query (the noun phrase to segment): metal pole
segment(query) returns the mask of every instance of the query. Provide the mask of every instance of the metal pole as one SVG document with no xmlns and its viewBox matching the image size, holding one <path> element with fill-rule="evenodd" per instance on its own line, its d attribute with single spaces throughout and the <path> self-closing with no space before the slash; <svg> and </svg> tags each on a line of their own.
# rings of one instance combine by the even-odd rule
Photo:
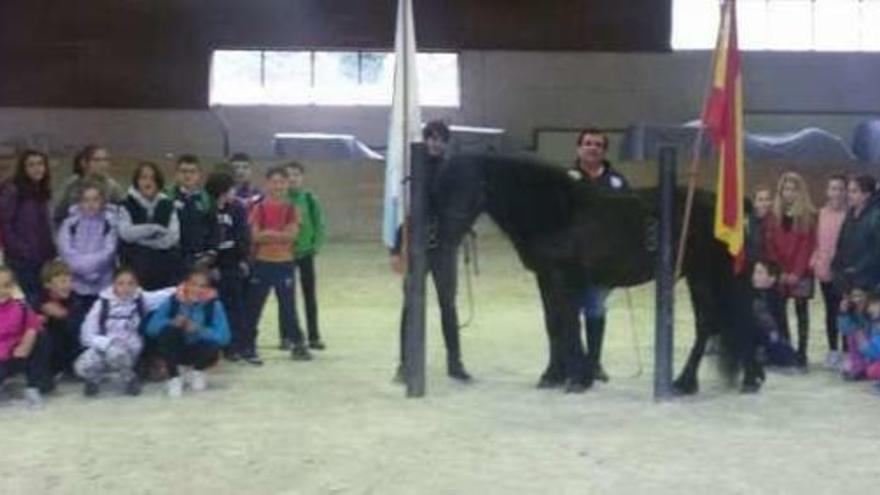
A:
<svg viewBox="0 0 880 495">
<path fill-rule="evenodd" d="M 673 238 L 673 224 L 675 220 L 676 162 L 676 149 L 671 147 L 662 147 L 659 154 L 660 180 L 659 210 L 660 214 L 659 237 L 658 241 L 659 249 L 656 272 L 655 352 L 654 393 L 655 400 L 669 399 L 673 394 L 672 384 L 673 368 L 673 321 L 675 274 L 675 256 Z"/>
<path fill-rule="evenodd" d="M 423 143 L 413 143 L 410 149 L 411 160 L 410 177 L 410 210 L 408 264 L 406 280 L 404 364 L 406 373 L 406 389 L 407 397 L 424 397 L 426 388 L 425 370 L 426 354 L 425 329 L 425 286 L 427 266 L 427 197 L 425 162 L 426 149 Z"/>
</svg>

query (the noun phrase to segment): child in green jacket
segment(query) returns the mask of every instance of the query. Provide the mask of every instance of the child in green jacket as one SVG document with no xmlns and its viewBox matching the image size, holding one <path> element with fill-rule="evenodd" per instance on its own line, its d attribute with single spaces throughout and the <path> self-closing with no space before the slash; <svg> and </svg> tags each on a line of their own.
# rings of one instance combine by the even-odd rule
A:
<svg viewBox="0 0 880 495">
<path fill-rule="evenodd" d="M 292 162 L 286 165 L 290 182 L 289 198 L 292 203 L 299 211 L 301 220 L 300 229 L 294 246 L 295 262 L 301 285 L 305 307 L 309 345 L 311 349 L 322 350 L 326 347 L 319 334 L 315 268 L 314 259 L 322 247 L 325 239 L 325 227 L 323 213 L 317 196 L 312 192 L 304 188 L 305 170 L 304 166 L 297 162 Z M 292 284 L 295 292 L 296 284 Z"/>
</svg>

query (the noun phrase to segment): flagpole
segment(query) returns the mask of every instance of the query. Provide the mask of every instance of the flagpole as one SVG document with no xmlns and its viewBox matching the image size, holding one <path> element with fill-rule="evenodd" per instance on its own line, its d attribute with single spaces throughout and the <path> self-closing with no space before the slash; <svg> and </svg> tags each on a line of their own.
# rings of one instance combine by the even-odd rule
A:
<svg viewBox="0 0 880 495">
<path fill-rule="evenodd" d="M 406 396 L 412 398 L 424 397 L 426 388 L 425 283 L 427 268 L 427 232 L 426 225 L 427 209 L 426 172 L 423 164 L 424 144 L 410 142 L 410 125 L 420 125 L 411 121 L 410 109 L 407 103 L 401 128 L 405 174 L 404 203 L 410 222 L 404 222 L 408 246 L 403 258 L 407 260 L 405 283 L 404 363 L 406 384 Z M 403 102 L 409 103 L 412 96 L 410 85 L 411 70 L 409 56 L 410 52 L 415 52 L 415 47 L 410 45 L 410 35 L 414 36 L 414 27 L 410 21 L 413 16 L 410 0 L 403 0 L 399 3 L 402 14 L 398 22 L 403 22 L 402 53 L 398 54 L 403 82 L 401 89 Z"/>
<path fill-rule="evenodd" d="M 701 154 L 705 133 L 704 127 L 701 123 L 696 136 L 691 159 L 690 169 L 687 174 L 688 180 L 687 193 L 683 218 L 677 250 L 675 269 L 675 280 L 678 280 L 681 275 L 689 231 L 695 193 L 698 178 L 701 159 Z"/>
<path fill-rule="evenodd" d="M 679 279 L 682 271 L 693 208 L 693 202 L 698 179 L 703 145 L 705 138 L 705 126 L 701 119 L 692 149 L 690 168 L 687 174 L 688 180 L 687 193 L 683 218 L 677 250 L 675 270 L 675 280 Z M 704 108 L 709 99 L 713 86 L 714 72 L 717 62 L 718 53 L 717 48 L 710 58 L 710 68 L 704 91 L 704 97 L 702 101 L 702 108 Z M 722 34 L 721 29 L 725 5 L 721 4 L 721 16 L 719 20 L 719 33 L 717 38 L 720 39 Z M 718 41 L 716 41 L 716 48 L 718 45 Z"/>
</svg>

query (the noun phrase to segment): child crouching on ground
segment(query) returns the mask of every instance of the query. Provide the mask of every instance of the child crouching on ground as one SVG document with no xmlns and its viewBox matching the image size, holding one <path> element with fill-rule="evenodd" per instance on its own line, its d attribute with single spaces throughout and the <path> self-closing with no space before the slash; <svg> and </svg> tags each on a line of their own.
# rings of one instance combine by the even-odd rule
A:
<svg viewBox="0 0 880 495">
<path fill-rule="evenodd" d="M 204 370 L 216 363 L 219 357 L 220 349 L 228 344 L 230 337 L 228 322 L 223 306 L 218 298 L 217 293 L 210 285 L 210 273 L 204 269 L 195 269 L 188 276 L 184 282 L 171 297 L 162 304 L 151 317 L 145 329 L 146 336 L 157 340 L 157 348 L 160 355 L 167 363 L 169 376 L 167 383 L 167 392 L 170 397 L 176 398 L 182 395 L 184 383 L 178 367 L 190 365 L 193 369 L 188 377 L 189 386 L 196 392 L 205 390 L 207 386 Z"/>
<path fill-rule="evenodd" d="M 866 313 L 867 299 L 867 292 L 861 288 L 854 288 L 842 298 L 840 310 L 837 320 L 838 330 L 848 344 L 848 351 L 842 364 L 841 371 L 844 378 L 848 380 L 857 380 L 864 377 L 865 363 L 860 354 L 856 343 L 867 334 L 870 322 Z"/>
<path fill-rule="evenodd" d="M 774 262 L 761 260 L 754 263 L 752 282 L 754 293 L 752 308 L 759 333 L 759 342 L 764 351 L 765 362 L 768 366 L 789 367 L 795 365 L 795 351 L 782 335 L 781 313 L 784 309 L 784 303 L 777 289 L 776 289 L 781 270 L 780 266 Z"/>
<path fill-rule="evenodd" d="M 79 302 L 73 295 L 72 275 L 69 267 L 62 260 L 55 260 L 47 263 L 42 267 L 40 277 L 45 291 L 41 300 L 40 311 L 44 319 L 45 330 L 51 346 L 49 365 L 53 377 L 62 374 L 73 376 L 73 364 L 80 351 L 79 336 L 79 331 L 85 311 L 79 309 Z"/>
<path fill-rule="evenodd" d="M 50 392 L 53 386 L 48 366 L 49 344 L 43 334 L 41 319 L 22 301 L 14 298 L 16 283 L 13 273 L 7 268 L 0 265 L 0 385 L 9 377 L 18 373 L 26 374 L 27 386 L 24 397 L 32 408 L 42 406 L 42 393 Z"/>
<path fill-rule="evenodd" d="M 870 294 L 867 299 L 866 312 L 868 324 L 864 332 L 858 332 L 854 334 L 850 344 L 856 344 L 858 348 L 854 368 L 860 372 L 860 376 L 873 381 L 880 381 L 880 294 Z"/>
<path fill-rule="evenodd" d="M 84 394 L 88 397 L 96 396 L 100 389 L 100 383 L 108 374 L 117 373 L 125 385 L 125 392 L 133 397 L 141 393 L 141 384 L 134 368 L 143 347 L 143 342 L 139 333 L 140 324 L 146 314 L 155 309 L 174 292 L 174 288 L 164 289 L 150 292 L 142 290 L 133 271 L 128 268 L 120 268 L 114 275 L 112 285 L 101 292 L 100 296 L 87 315 L 81 329 L 80 342 L 86 349 L 76 361 L 74 367 L 77 374 L 85 380 Z"/>
</svg>

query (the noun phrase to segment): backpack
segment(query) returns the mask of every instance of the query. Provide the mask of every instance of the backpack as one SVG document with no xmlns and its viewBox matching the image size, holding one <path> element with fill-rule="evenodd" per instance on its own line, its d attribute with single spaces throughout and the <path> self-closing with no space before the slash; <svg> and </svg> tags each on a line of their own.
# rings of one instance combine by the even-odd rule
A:
<svg viewBox="0 0 880 495">
<path fill-rule="evenodd" d="M 206 327 L 212 327 L 214 319 L 214 309 L 217 298 L 214 298 L 206 301 L 207 305 L 205 312 L 205 321 L 204 323 Z M 180 302 L 176 296 L 172 296 L 169 311 L 169 320 L 177 316 L 180 308 Z"/>
<path fill-rule="evenodd" d="M 99 302 L 100 303 L 99 322 L 99 334 L 103 336 L 107 334 L 107 322 L 109 318 L 110 306 L 110 300 L 102 297 Z M 139 295 L 135 300 L 136 308 L 136 313 L 140 320 L 140 326 L 145 323 L 146 310 L 143 295 Z"/>
<path fill-rule="evenodd" d="M 105 237 L 112 231 L 112 227 L 108 219 L 105 216 L 104 221 L 104 227 L 102 235 Z M 71 223 L 69 227 L 69 232 L 72 238 L 76 235 L 78 229 L 79 221 Z"/>
</svg>

